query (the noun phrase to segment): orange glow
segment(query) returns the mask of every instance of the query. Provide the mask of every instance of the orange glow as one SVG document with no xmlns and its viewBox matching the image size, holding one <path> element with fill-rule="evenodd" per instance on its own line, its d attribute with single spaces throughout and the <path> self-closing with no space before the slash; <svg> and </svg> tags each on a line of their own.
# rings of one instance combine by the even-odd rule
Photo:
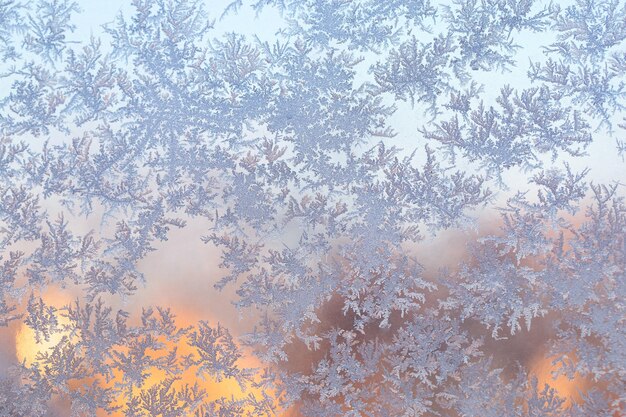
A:
<svg viewBox="0 0 626 417">
<path fill-rule="evenodd" d="M 198 376 L 193 368 L 185 370 L 182 374 L 178 375 L 179 379 L 173 385 L 174 388 L 180 388 L 186 384 L 193 385 L 197 383 L 200 388 L 206 391 L 205 402 L 213 401 L 223 397 L 236 400 L 240 400 L 252 395 L 259 400 L 263 398 L 260 390 L 248 386 L 244 392 L 234 379 L 225 379 L 219 382 L 214 379 L 207 376 L 204 380 Z M 177 345 L 172 342 L 165 342 L 165 348 L 158 353 L 155 357 L 159 357 L 164 356 L 174 348 L 177 348 L 177 355 L 179 359 L 183 357 L 194 353 L 194 348 L 184 342 L 184 337 Z M 150 376 L 144 381 L 141 391 L 145 391 L 167 379 L 167 374 L 163 370 L 153 369 L 149 370 Z M 105 386 L 113 387 L 116 382 L 121 382 L 122 376 L 118 370 L 114 371 L 115 378 Z M 241 358 L 239 362 L 239 366 L 253 366 L 252 358 Z M 121 396 L 117 400 L 117 405 L 121 406 L 125 405 L 126 399 Z M 115 413 L 105 414 L 114 417 L 123 416 L 122 410 Z M 251 407 L 246 407 L 243 411 L 253 411 Z"/>
<path fill-rule="evenodd" d="M 566 375 L 560 375 L 556 378 L 553 377 L 553 372 L 558 371 L 561 365 L 553 363 L 554 358 L 542 355 L 532 362 L 530 373 L 531 377 L 536 377 L 538 381 L 538 389 L 542 389 L 546 383 L 556 391 L 559 396 L 565 399 L 563 406 L 565 408 L 569 408 L 573 402 L 579 403 L 582 399 L 580 395 L 585 393 L 590 387 L 590 381 L 576 373 L 573 379 L 569 379 Z"/>
<path fill-rule="evenodd" d="M 20 362 L 24 362 L 28 366 L 32 365 L 38 353 L 42 353 L 47 351 L 57 345 L 62 339 L 65 334 L 61 329 L 64 325 L 69 324 L 68 320 L 57 313 L 58 327 L 59 331 L 52 333 L 46 341 L 41 337 L 40 343 L 36 343 L 35 332 L 23 322 L 20 323 L 15 337 L 15 345 L 17 358 Z M 58 308 L 63 305 L 69 303 L 72 296 L 71 292 L 66 289 L 62 290 L 53 286 L 49 286 L 45 288 L 45 294 L 40 295 L 46 304 Z"/>
<path fill-rule="evenodd" d="M 31 366 L 35 360 L 38 353 L 47 351 L 57 345 L 62 340 L 63 336 L 62 332 L 52 333 L 47 341 L 42 339 L 40 343 L 36 343 L 35 332 L 26 325 L 27 324 L 22 323 L 19 328 L 15 337 L 15 342 L 17 359 L 21 362 L 25 362 L 26 366 Z"/>
<path fill-rule="evenodd" d="M 186 384 L 193 385 L 197 383 L 201 389 L 206 391 L 205 401 L 213 401 L 223 397 L 236 400 L 243 399 L 252 395 L 259 400 L 263 399 L 260 390 L 250 386 L 244 391 L 232 377 L 219 382 L 207 376 L 203 379 L 198 376 L 193 368 L 186 370 L 179 375 L 179 379 L 172 386 L 177 389 Z M 37 343 L 35 337 L 35 332 L 22 322 L 15 336 L 15 343 L 17 359 L 29 366 L 36 362 L 36 358 L 38 353 L 47 351 L 57 345 L 66 334 L 62 331 L 54 333 L 48 339 Z M 185 336 L 177 343 L 169 342 L 161 337 L 159 341 L 165 346 L 157 352 L 152 352 L 154 358 L 164 357 L 176 347 L 178 360 L 185 356 L 195 354 L 195 349 L 187 343 Z M 154 368 L 148 370 L 149 376 L 138 391 L 145 391 L 167 379 L 168 375 L 164 371 Z M 102 388 L 114 388 L 116 383 L 122 382 L 122 373 L 118 370 L 113 370 L 113 379 L 107 383 L 103 377 L 97 377 Z M 68 381 L 68 390 L 77 391 L 94 382 L 96 378 L 91 377 L 79 380 Z M 254 357 L 244 356 L 238 362 L 239 366 L 252 368 L 261 365 Z M 180 327 L 185 327 L 196 318 L 194 312 L 190 314 L 182 314 L 183 319 L 176 318 L 176 322 Z M 96 415 L 117 417 L 123 415 L 122 409 L 118 412 L 108 413 L 100 409 Z M 112 405 L 124 406 L 127 400 L 121 396 Z M 59 325 L 69 324 L 67 319 L 59 316 Z M 243 411 L 252 411 L 250 406 Z"/>
</svg>

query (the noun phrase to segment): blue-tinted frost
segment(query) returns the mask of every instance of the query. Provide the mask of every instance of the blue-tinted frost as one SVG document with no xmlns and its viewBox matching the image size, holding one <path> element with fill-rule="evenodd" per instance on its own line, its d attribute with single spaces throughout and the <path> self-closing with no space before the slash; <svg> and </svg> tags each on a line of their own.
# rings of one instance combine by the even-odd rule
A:
<svg viewBox="0 0 626 417">
<path fill-rule="evenodd" d="M 626 209 L 623 198 L 624 166 L 607 155 L 625 152 L 626 5 L 623 1 L 577 0 L 563 4 L 529 0 L 237 1 L 222 6 L 197 0 L 136 0 L 89 37 L 82 37 L 76 23 L 89 2 L 0 0 L 0 326 L 20 325 L 40 352 L 27 360 L 0 364 L 0 416 L 92 415 L 219 417 L 289 415 L 321 416 L 613 416 L 623 411 L 626 352 Z M 183 327 L 173 306 L 140 307 L 123 303 L 156 283 L 141 267 L 175 229 L 182 229 L 220 255 L 209 279 L 212 287 L 229 295 L 249 327 L 243 335 L 209 319 Z M 554 360 L 561 373 L 585 380 L 580 399 L 570 405 L 559 390 L 535 379 L 529 358 L 518 359 L 502 353 L 525 338 L 540 337 L 541 354 Z M 435 253 L 441 271 L 433 271 L 428 243 L 451 229 L 470 233 L 461 257 Z M 235 382 L 243 394 L 214 397 L 203 380 Z M 480 212 L 498 218 L 497 226 L 473 236 Z M 595 180 L 595 171 L 613 162 L 613 182 Z M 53 289 L 72 297 L 59 305 L 48 296 Z M 258 35 L 245 16 L 257 14 Z M 252 368 L 245 357 L 256 354 L 259 368 Z M 207 305 L 222 294 L 207 291 Z M 281 19 L 266 18 L 273 9 Z"/>
</svg>

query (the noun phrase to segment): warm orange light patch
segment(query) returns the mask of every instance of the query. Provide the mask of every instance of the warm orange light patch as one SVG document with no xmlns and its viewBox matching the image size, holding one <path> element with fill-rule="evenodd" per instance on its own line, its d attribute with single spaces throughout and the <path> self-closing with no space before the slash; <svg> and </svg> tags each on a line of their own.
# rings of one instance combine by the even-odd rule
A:
<svg viewBox="0 0 626 417">
<path fill-rule="evenodd" d="M 559 375 L 555 379 L 552 374 L 560 369 L 560 364 L 553 364 L 554 357 L 547 357 L 542 355 L 532 362 L 530 373 L 531 377 L 536 377 L 538 381 L 538 388 L 541 389 L 547 384 L 556 391 L 559 396 L 565 399 L 563 407 L 568 409 L 574 402 L 578 403 L 582 401 L 581 394 L 584 394 L 590 386 L 589 380 L 578 374 L 575 374 L 573 379 L 569 379 L 566 375 Z"/>
<path fill-rule="evenodd" d="M 237 400 L 243 399 L 251 395 L 260 400 L 263 398 L 260 390 L 250 386 L 244 391 L 233 378 L 225 379 L 219 382 L 212 378 L 206 376 L 204 380 L 196 374 L 195 369 L 191 368 L 186 370 L 178 376 L 179 379 L 174 383 L 173 387 L 178 389 L 187 384 L 191 386 L 197 383 L 200 388 L 205 390 L 207 395 L 204 400 L 208 402 L 216 400 L 222 397 Z M 172 342 L 166 342 L 166 347 L 154 357 L 164 356 L 176 347 L 178 358 L 195 353 L 194 349 L 185 342 L 185 337 L 176 344 Z M 168 378 L 167 373 L 162 370 L 154 369 L 150 369 L 149 376 L 144 382 L 140 391 L 146 391 L 164 381 Z M 122 376 L 120 372 L 116 370 L 114 372 L 115 378 L 107 384 L 102 384 L 108 387 L 113 387 L 115 383 L 122 381 Z M 254 364 L 251 358 L 240 358 L 239 365 L 243 367 L 246 366 L 250 367 Z M 126 401 L 125 397 L 121 396 L 116 401 L 116 405 L 123 407 Z M 120 417 L 123 415 L 122 410 L 117 412 L 105 414 L 110 417 Z M 252 407 L 245 407 L 244 411 L 253 411 Z"/>
<path fill-rule="evenodd" d="M 63 336 L 62 332 L 52 333 L 47 341 L 42 339 L 40 343 L 37 343 L 35 337 L 35 332 L 25 324 L 21 323 L 17 332 L 15 342 L 17 359 L 21 362 L 25 362 L 26 366 L 31 366 L 39 352 L 44 352 L 54 347 L 62 340 Z"/>
<path fill-rule="evenodd" d="M 41 337 L 40 343 L 37 343 L 34 331 L 27 325 L 24 322 L 20 323 L 15 338 L 16 357 L 20 362 L 24 362 L 28 366 L 32 365 L 35 360 L 38 353 L 45 352 L 54 347 L 60 342 L 66 333 L 62 329 L 64 325 L 68 325 L 70 322 L 57 311 L 57 318 L 58 322 L 57 331 L 49 335 L 48 341 Z M 63 293 L 63 290 L 49 285 L 46 289 L 44 301 L 48 304 L 58 307 L 70 303 L 71 293 Z"/>
<path fill-rule="evenodd" d="M 195 369 L 191 368 L 178 375 L 179 379 L 174 384 L 174 388 L 179 388 L 186 384 L 193 385 L 197 383 L 207 394 L 204 401 L 213 401 L 223 397 L 236 400 L 243 399 L 252 395 L 259 400 L 264 399 L 260 390 L 250 386 L 243 390 L 234 378 L 225 379 L 219 382 L 206 375 L 204 380 L 196 374 Z M 51 334 L 47 341 L 42 339 L 40 343 L 36 342 L 35 332 L 25 324 L 21 323 L 15 337 L 17 359 L 29 366 L 36 362 L 37 354 L 48 351 L 57 345 L 67 334 L 62 330 Z M 188 344 L 185 335 L 177 343 L 160 340 L 164 344 L 164 348 L 152 353 L 154 357 L 164 357 L 175 348 L 177 349 L 177 356 L 181 361 L 184 356 L 196 354 L 195 349 Z M 149 376 L 137 392 L 144 391 L 166 380 L 169 376 L 162 370 L 153 368 L 148 370 Z M 101 377 L 97 377 L 100 386 L 107 388 L 114 388 L 116 384 L 122 381 L 122 374 L 117 370 L 113 370 L 113 379 L 107 382 Z M 68 388 L 72 391 L 78 390 L 94 382 L 97 378 L 90 378 L 79 380 L 74 380 L 68 383 Z M 239 366 L 252 368 L 260 366 L 257 360 L 251 357 L 246 356 L 239 359 Z M 122 411 L 107 413 L 100 410 L 97 415 L 115 417 L 123 415 Z M 191 323 L 183 313 L 183 320 L 176 320 L 177 324 L 182 327 Z M 124 406 L 126 399 L 121 395 L 112 405 Z M 58 315 L 59 327 L 69 324 L 68 319 Z M 243 411 L 253 411 L 251 407 L 247 407 Z"/>
</svg>

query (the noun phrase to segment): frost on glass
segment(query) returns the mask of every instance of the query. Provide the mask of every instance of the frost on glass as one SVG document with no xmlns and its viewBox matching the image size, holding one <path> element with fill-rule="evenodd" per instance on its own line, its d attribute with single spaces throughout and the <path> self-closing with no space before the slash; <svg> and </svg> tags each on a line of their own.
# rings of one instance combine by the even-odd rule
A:
<svg viewBox="0 0 626 417">
<path fill-rule="evenodd" d="M 626 207 L 624 199 L 626 136 L 626 4 L 622 1 L 450 0 L 257 1 L 137 0 L 104 6 L 85 0 L 0 1 L 0 416 L 221 416 L 413 416 L 621 416 L 626 414 Z"/>
</svg>

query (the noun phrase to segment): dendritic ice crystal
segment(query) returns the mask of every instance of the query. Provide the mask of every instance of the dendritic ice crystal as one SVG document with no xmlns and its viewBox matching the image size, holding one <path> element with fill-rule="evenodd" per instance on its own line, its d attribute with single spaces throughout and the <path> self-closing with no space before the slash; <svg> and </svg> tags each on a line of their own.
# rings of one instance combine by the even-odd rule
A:
<svg viewBox="0 0 626 417">
<path fill-rule="evenodd" d="M 0 417 L 336 417 L 626 417 L 626 2 L 622 0 L 0 0 Z"/>
</svg>

